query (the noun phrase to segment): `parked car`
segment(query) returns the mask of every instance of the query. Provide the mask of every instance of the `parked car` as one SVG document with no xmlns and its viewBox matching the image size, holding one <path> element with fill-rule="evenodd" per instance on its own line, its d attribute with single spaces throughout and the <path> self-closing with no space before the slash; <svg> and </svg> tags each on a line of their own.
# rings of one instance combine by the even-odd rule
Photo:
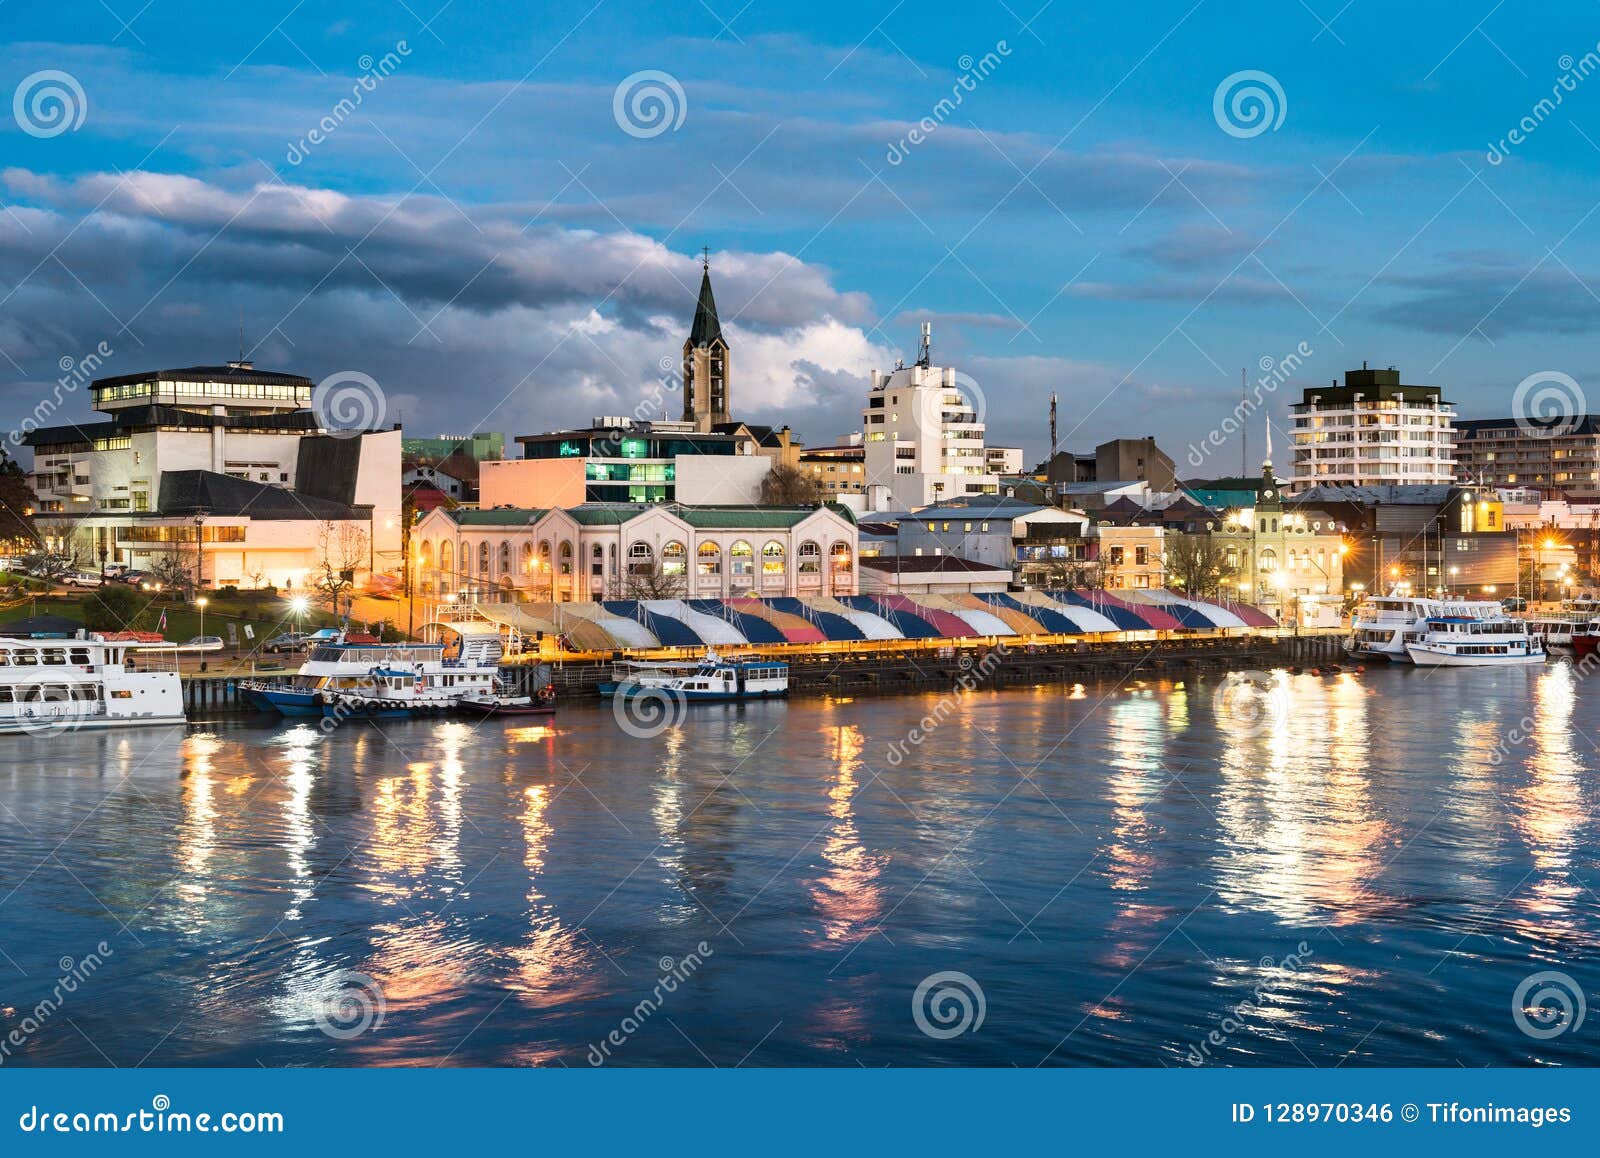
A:
<svg viewBox="0 0 1600 1158">
<path fill-rule="evenodd" d="M 102 577 L 91 573 L 78 571 L 69 571 L 59 576 L 58 581 L 68 586 L 79 587 L 98 587 L 102 585 Z"/>
<path fill-rule="evenodd" d="M 220 637 L 207 635 L 194 637 L 188 640 L 180 646 L 181 650 L 211 652 L 223 650 L 225 641 Z"/>
<path fill-rule="evenodd" d="M 1509 612 L 1522 612 L 1528 610 L 1528 601 L 1520 597 L 1508 597 L 1501 601 L 1502 607 Z"/>
<path fill-rule="evenodd" d="M 263 652 L 274 654 L 298 652 L 305 647 L 309 637 L 306 633 L 293 631 L 283 633 L 273 637 L 265 642 L 262 647 Z"/>
<path fill-rule="evenodd" d="M 341 633 L 339 628 L 323 628 L 309 634 L 305 639 L 304 646 L 308 649 L 318 644 L 338 639 Z"/>
<path fill-rule="evenodd" d="M 146 572 L 134 570 L 126 570 L 116 577 L 116 581 L 136 587 L 140 586 L 147 580 L 148 576 Z"/>
</svg>

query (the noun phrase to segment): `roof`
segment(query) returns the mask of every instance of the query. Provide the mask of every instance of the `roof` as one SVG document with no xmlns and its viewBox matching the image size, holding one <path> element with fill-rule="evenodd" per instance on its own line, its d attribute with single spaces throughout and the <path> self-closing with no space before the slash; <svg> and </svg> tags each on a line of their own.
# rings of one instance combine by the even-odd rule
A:
<svg viewBox="0 0 1600 1158">
<path fill-rule="evenodd" d="M 199 515 L 218 517 L 246 517 L 259 520 L 313 520 L 366 518 L 370 512 L 346 504 L 276 486 L 203 470 L 161 472 L 157 509 L 150 517 L 185 517 Z"/>
<path fill-rule="evenodd" d="M 141 427 L 177 427 L 296 432 L 314 432 L 319 430 L 317 416 L 311 409 L 257 414 L 216 414 L 164 405 L 142 405 L 120 409 L 109 419 L 35 429 L 26 436 L 24 444 L 32 446 L 85 442 Z"/>
<path fill-rule="evenodd" d="M 716 306 L 709 277 L 709 266 L 705 266 L 695 313 L 688 342 L 693 346 L 699 347 L 723 340 Z"/>
<path fill-rule="evenodd" d="M 1380 505 L 1404 505 L 1437 506 L 1445 503 L 1458 488 L 1453 484 L 1424 484 L 1420 485 L 1320 485 L 1305 490 L 1292 497 L 1293 503 L 1342 502 L 1367 506 Z"/>
<path fill-rule="evenodd" d="M 549 512 L 546 508 L 520 508 L 502 507 L 485 510 L 469 508 L 446 509 L 441 512 L 460 526 L 518 526 L 527 525 L 537 521 Z"/>
<path fill-rule="evenodd" d="M 782 446 L 779 429 L 770 425 L 754 424 L 738 421 L 712 424 L 711 429 L 713 433 L 738 434 L 743 430 L 759 445 L 766 448 L 778 448 Z M 789 428 L 785 425 L 781 432 L 787 432 Z"/>
<path fill-rule="evenodd" d="M 1009 575 L 1009 570 L 951 555 L 927 556 L 863 556 L 858 561 L 860 566 L 879 571 L 893 572 L 901 574 L 936 574 L 987 573 Z"/>
<path fill-rule="evenodd" d="M 1586 436 L 1600 434 L 1600 416 L 1586 415 L 1565 417 L 1548 424 L 1541 423 L 1535 418 L 1508 418 L 1455 420 L 1453 426 L 1458 434 L 1473 435 L 1483 430 L 1518 428 L 1523 436 L 1531 438 Z"/>
<path fill-rule="evenodd" d="M 698 529 L 790 528 L 822 509 L 853 521 L 853 513 L 838 505 L 781 507 L 777 506 L 693 506 L 669 503 L 611 503 L 595 502 L 564 509 L 565 513 L 584 526 L 618 526 L 654 510 L 664 510 Z M 548 513 L 550 509 L 500 507 L 487 510 L 464 508 L 442 512 L 462 526 L 518 526 L 534 523 Z"/>
<path fill-rule="evenodd" d="M 0 637 L 11 638 L 55 638 L 72 637 L 84 629 L 84 624 L 60 616 L 45 614 L 17 620 L 0 626 Z"/>
<path fill-rule="evenodd" d="M 915 512 L 914 518 L 919 520 L 939 517 L 946 514 L 956 514 L 966 517 L 1014 518 L 1041 511 L 1059 509 L 1050 504 L 1037 503 L 995 495 L 975 495 L 970 498 L 954 500 L 922 508 Z"/>
<path fill-rule="evenodd" d="M 1117 490 L 1150 485 L 1147 480 L 1109 480 L 1105 481 L 1097 481 L 1055 484 L 1055 492 L 1060 495 L 1090 494 L 1105 494 Z"/>
<path fill-rule="evenodd" d="M 155 370 L 93 380 L 90 388 L 95 389 L 153 381 L 223 382 L 253 384 L 290 385 L 310 387 L 314 385 L 310 379 L 303 376 L 271 371 L 257 370 L 249 363 L 235 363 L 218 366 L 198 366 L 175 369 Z"/>
</svg>

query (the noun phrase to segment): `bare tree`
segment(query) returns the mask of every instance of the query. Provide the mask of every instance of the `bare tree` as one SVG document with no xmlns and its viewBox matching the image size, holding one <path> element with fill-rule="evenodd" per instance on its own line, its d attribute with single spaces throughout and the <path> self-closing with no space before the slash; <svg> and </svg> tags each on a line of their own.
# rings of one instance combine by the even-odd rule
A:
<svg viewBox="0 0 1600 1158">
<path fill-rule="evenodd" d="M 354 589 L 356 573 L 368 560 L 370 541 L 369 533 L 358 524 L 347 520 L 322 521 L 317 532 L 317 558 L 310 572 L 312 588 L 328 599 L 334 614 L 339 614 L 341 598 Z"/>
<path fill-rule="evenodd" d="M 149 579 L 155 584 L 159 584 L 163 589 L 174 590 L 182 590 L 191 586 L 193 573 L 189 565 L 184 561 L 181 551 L 175 550 L 168 554 L 164 554 L 153 562 L 148 573 Z"/>
<path fill-rule="evenodd" d="M 1227 551 L 1209 535 L 1191 534 L 1171 535 L 1167 540 L 1166 559 L 1167 574 L 1171 585 L 1181 588 L 1191 595 L 1204 598 L 1213 596 L 1220 591 L 1224 580 L 1233 577 L 1237 569 L 1229 560 Z"/>
<path fill-rule="evenodd" d="M 821 504 L 823 496 L 820 485 L 816 478 L 795 467 L 783 464 L 775 464 L 762 480 L 759 495 L 762 504 L 796 506 Z"/>
<path fill-rule="evenodd" d="M 1105 565 L 1098 559 L 1059 558 L 1046 561 L 1040 568 L 1038 586 L 1053 590 L 1076 589 L 1102 589 L 1105 585 Z"/>
<path fill-rule="evenodd" d="M 686 576 L 682 574 L 669 574 L 663 568 L 662 562 L 658 559 L 647 563 L 641 562 L 630 565 L 626 577 L 626 598 L 638 600 L 682 598 L 687 589 Z"/>
</svg>

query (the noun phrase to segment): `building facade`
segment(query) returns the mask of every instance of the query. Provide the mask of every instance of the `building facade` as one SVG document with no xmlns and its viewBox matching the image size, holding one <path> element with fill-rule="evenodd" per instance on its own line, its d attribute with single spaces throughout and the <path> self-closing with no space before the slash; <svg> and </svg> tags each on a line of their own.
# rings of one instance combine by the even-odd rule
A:
<svg viewBox="0 0 1600 1158">
<path fill-rule="evenodd" d="M 569 601 L 642 598 L 713 598 L 856 594 L 857 526 L 848 512 L 832 507 L 695 507 L 673 504 L 585 504 L 562 509 L 433 510 L 420 519 L 412 533 L 415 588 L 424 599 Z"/>
<path fill-rule="evenodd" d="M 998 494 L 999 480 L 989 469 L 985 440 L 985 424 L 979 420 L 974 401 L 964 394 L 956 369 L 931 364 L 931 327 L 924 322 L 919 357 L 913 366 L 898 366 L 888 374 L 873 370 L 867 404 L 863 411 L 864 470 L 870 510 L 911 510 L 969 495 Z"/>
<path fill-rule="evenodd" d="M 1375 370 L 1347 370 L 1343 384 L 1305 389 L 1302 402 L 1291 408 L 1295 460 L 1289 489 L 1293 494 L 1317 485 L 1419 485 L 1451 483 L 1455 477 L 1455 405 L 1443 399 L 1439 387 L 1403 385 L 1396 369 Z"/>
<path fill-rule="evenodd" d="M 1600 418 L 1584 414 L 1554 428 L 1541 429 L 1511 418 L 1457 421 L 1456 426 L 1456 481 L 1462 485 L 1518 489 L 1531 488 L 1553 497 L 1558 495 L 1578 502 L 1600 500 Z"/>
</svg>

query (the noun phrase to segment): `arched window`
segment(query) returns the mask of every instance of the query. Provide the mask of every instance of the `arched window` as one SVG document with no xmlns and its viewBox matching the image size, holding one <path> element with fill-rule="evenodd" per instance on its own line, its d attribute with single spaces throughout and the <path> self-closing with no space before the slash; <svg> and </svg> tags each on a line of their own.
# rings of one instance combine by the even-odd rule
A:
<svg viewBox="0 0 1600 1158">
<path fill-rule="evenodd" d="M 1266 548 L 1261 550 L 1259 558 L 1259 566 L 1261 571 L 1266 572 L 1271 572 L 1276 570 L 1277 566 L 1277 559 L 1276 552 L 1270 548 Z"/>
<path fill-rule="evenodd" d="M 636 541 L 629 546 L 628 556 L 630 563 L 647 563 L 653 561 L 654 555 L 653 549 L 648 542 Z"/>
<path fill-rule="evenodd" d="M 509 541 L 503 541 L 500 546 L 499 553 L 499 573 L 502 578 L 507 578 L 511 575 L 512 567 L 512 549 Z"/>
<path fill-rule="evenodd" d="M 489 577 L 491 572 L 491 557 L 489 544 L 486 540 L 480 542 L 478 549 L 478 569 L 480 577 Z"/>
<path fill-rule="evenodd" d="M 438 567 L 441 572 L 448 574 L 453 568 L 453 544 L 448 540 L 442 540 L 439 547 L 439 560 Z"/>
<path fill-rule="evenodd" d="M 603 561 L 604 553 L 601 543 L 594 543 L 592 546 L 591 557 L 593 561 L 598 562 Z"/>
<path fill-rule="evenodd" d="M 617 544 L 614 542 L 608 545 L 609 565 L 609 573 L 614 576 L 617 574 L 618 567 L 617 554 Z"/>
<path fill-rule="evenodd" d="M 721 574 L 721 548 L 716 542 L 704 542 L 697 548 L 697 574 L 704 577 L 714 577 Z"/>
<path fill-rule="evenodd" d="M 730 567 L 730 574 L 734 576 L 748 576 L 752 574 L 753 568 L 753 551 L 750 543 L 741 540 L 734 543 L 729 549 Z"/>
<path fill-rule="evenodd" d="M 845 541 L 838 541 L 833 544 L 831 551 L 832 567 L 835 572 L 846 573 L 852 571 L 852 552 L 849 543 Z"/>
<path fill-rule="evenodd" d="M 560 562 L 560 574 L 565 575 L 571 575 L 573 568 L 573 544 L 569 541 L 562 541 L 559 546 L 558 554 Z"/>
<path fill-rule="evenodd" d="M 525 541 L 522 546 L 521 553 L 520 569 L 523 574 L 532 574 L 534 570 L 534 549 L 531 541 Z"/>
<path fill-rule="evenodd" d="M 539 561 L 541 569 L 548 569 L 551 559 L 551 544 L 549 540 L 540 540 L 538 549 Z"/>
<path fill-rule="evenodd" d="M 687 566 L 687 551 L 685 545 L 678 541 L 670 541 L 662 548 L 662 572 L 664 576 L 682 576 L 686 574 Z"/>
<path fill-rule="evenodd" d="M 797 553 L 798 564 L 797 569 L 800 574 L 819 574 L 821 567 L 821 550 L 819 544 L 813 541 L 808 540 L 801 543 Z"/>
<path fill-rule="evenodd" d="M 786 553 L 783 545 L 777 541 L 770 541 L 763 547 L 762 556 L 762 571 L 764 575 L 771 576 L 784 574 Z"/>
</svg>

